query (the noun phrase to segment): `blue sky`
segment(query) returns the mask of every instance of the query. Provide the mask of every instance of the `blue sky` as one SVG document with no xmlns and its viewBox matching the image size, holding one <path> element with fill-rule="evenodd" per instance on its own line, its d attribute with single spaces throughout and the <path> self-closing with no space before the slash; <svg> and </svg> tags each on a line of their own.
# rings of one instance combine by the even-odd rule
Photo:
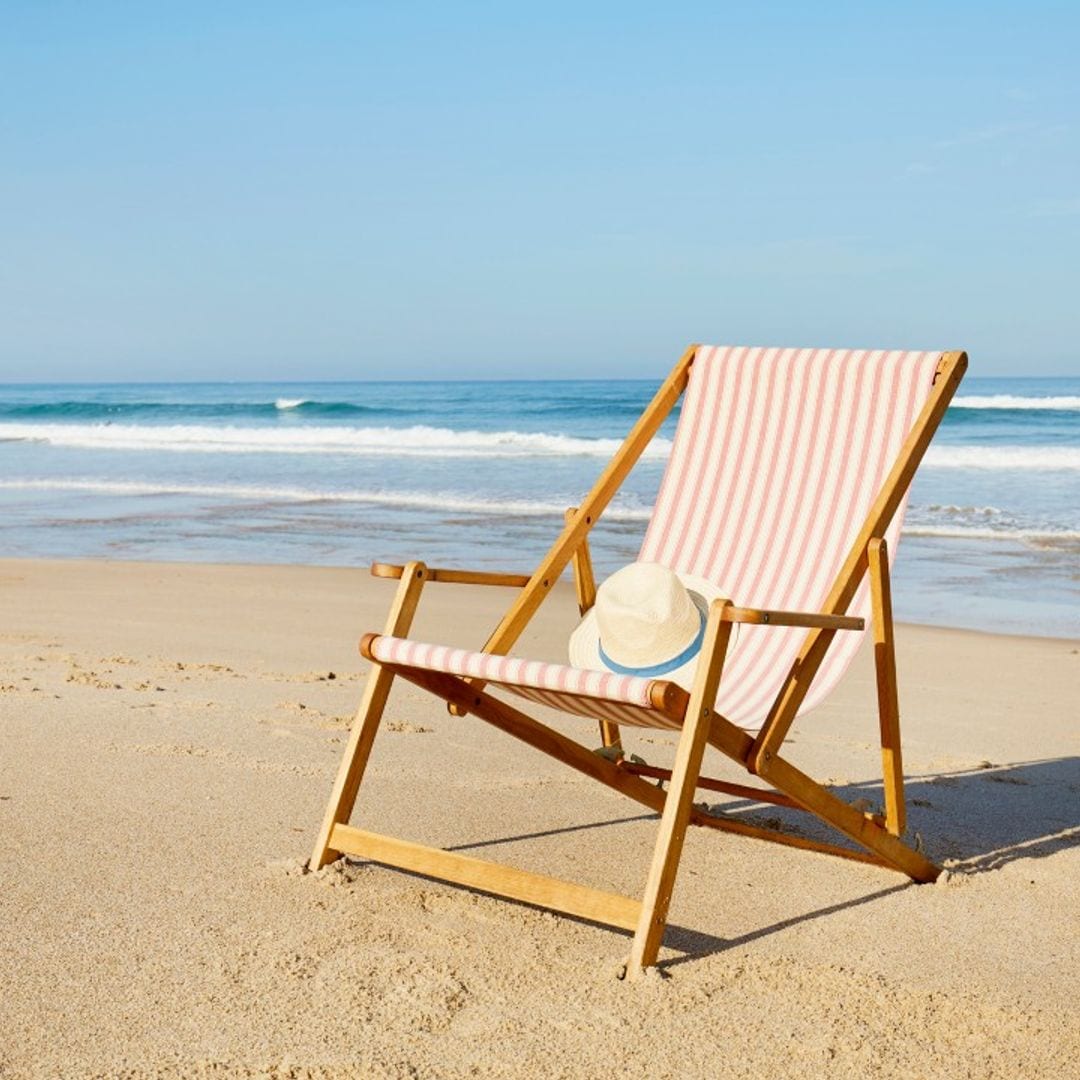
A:
<svg viewBox="0 0 1080 1080">
<path fill-rule="evenodd" d="M 0 379 L 65 380 L 659 375 L 688 342 L 967 348 L 978 374 L 1080 374 L 1080 64 L 1080 4 L 469 4 L 433 3 L 67 4 L 16 0 L 4 6 L 0 69 Z"/>
</svg>

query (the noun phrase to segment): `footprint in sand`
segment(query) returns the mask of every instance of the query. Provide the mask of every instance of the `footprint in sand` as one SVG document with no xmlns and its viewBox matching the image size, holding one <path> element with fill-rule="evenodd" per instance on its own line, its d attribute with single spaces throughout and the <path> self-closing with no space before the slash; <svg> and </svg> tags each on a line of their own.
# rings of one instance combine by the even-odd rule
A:
<svg viewBox="0 0 1080 1080">
<path fill-rule="evenodd" d="M 338 682 L 343 683 L 354 682 L 361 678 L 360 674 L 352 673 L 340 674 L 333 671 L 312 671 L 296 674 L 270 673 L 265 677 L 284 682 L 316 683 L 323 682 Z"/>
<path fill-rule="evenodd" d="M 91 686 L 98 689 L 117 690 L 124 689 L 120 684 L 100 677 L 97 672 L 90 670 L 80 670 L 69 672 L 65 679 L 69 683 Z"/>
<path fill-rule="evenodd" d="M 418 725 L 403 721 L 390 721 L 385 724 L 386 730 L 398 733 L 431 733 L 433 729 L 422 725 Z"/>
<path fill-rule="evenodd" d="M 350 728 L 353 717 L 328 714 L 301 701 L 284 701 L 277 704 L 277 708 L 294 714 L 295 722 L 310 724 L 325 730 L 340 730 Z M 280 721 L 266 720 L 262 723 L 279 723 Z"/>
<path fill-rule="evenodd" d="M 186 682 L 194 675 L 204 674 L 221 675 L 236 678 L 244 677 L 227 665 L 212 663 L 186 662 L 180 661 L 165 661 L 167 669 L 173 671 L 186 673 L 184 677 Z"/>
</svg>

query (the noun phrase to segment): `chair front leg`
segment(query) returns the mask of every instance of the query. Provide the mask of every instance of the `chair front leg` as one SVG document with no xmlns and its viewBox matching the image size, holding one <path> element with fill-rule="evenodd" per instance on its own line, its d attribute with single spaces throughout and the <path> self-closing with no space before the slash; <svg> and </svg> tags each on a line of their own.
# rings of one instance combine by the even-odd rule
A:
<svg viewBox="0 0 1080 1080">
<path fill-rule="evenodd" d="M 356 715 L 309 865 L 312 872 L 337 859 L 340 854 L 329 846 L 330 836 L 336 824 L 347 822 L 351 814 L 394 678 L 394 674 L 375 662 L 372 666 Z M 411 562 L 405 568 L 389 612 L 384 633 L 390 636 L 405 636 L 409 631 L 427 574 L 427 568 L 423 562 Z"/>
<path fill-rule="evenodd" d="M 886 813 L 886 829 L 895 836 L 903 835 L 906 819 L 894 634 L 887 543 L 882 537 L 870 541 L 867 549 L 871 596 L 877 690 L 882 753 L 884 797 Z"/>
<path fill-rule="evenodd" d="M 731 605 L 729 600 L 716 600 L 711 604 L 704 640 L 691 695 L 686 712 L 642 904 L 640 919 L 633 943 L 627 970 L 627 978 L 635 978 L 646 968 L 655 964 L 666 926 L 668 912 L 712 718 L 714 704 L 730 637 L 732 624 L 724 620 L 724 609 Z"/>
</svg>

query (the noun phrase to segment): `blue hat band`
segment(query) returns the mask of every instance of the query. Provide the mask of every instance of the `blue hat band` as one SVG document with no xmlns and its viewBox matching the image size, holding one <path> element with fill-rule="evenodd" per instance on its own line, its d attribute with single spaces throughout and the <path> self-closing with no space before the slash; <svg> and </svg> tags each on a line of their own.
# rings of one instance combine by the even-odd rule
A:
<svg viewBox="0 0 1080 1080">
<path fill-rule="evenodd" d="M 680 653 L 671 659 L 655 665 L 644 667 L 630 667 L 618 664 L 607 655 L 603 648 L 602 642 L 598 641 L 599 656 L 604 665 L 615 673 L 643 677 L 651 677 L 663 675 L 680 668 L 694 658 L 699 652 L 703 642 L 706 625 L 706 614 L 698 607 L 700 623 L 698 633 L 690 644 Z"/>
</svg>

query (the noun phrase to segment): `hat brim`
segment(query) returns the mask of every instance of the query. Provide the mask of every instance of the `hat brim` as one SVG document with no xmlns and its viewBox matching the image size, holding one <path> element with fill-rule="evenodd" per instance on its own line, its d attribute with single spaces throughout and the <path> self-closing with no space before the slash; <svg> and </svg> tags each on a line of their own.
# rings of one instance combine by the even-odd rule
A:
<svg viewBox="0 0 1080 1080">
<path fill-rule="evenodd" d="M 568 647 L 570 664 L 574 667 L 605 672 L 612 670 L 605 662 L 601 652 L 599 631 L 597 626 L 595 606 L 585 614 L 570 636 Z M 713 600 L 724 597 L 723 590 L 705 579 L 692 575 L 676 572 L 676 576 L 687 590 L 703 600 L 706 615 Z M 696 653 L 683 664 L 660 675 L 648 674 L 648 668 L 642 670 L 643 677 L 672 681 L 686 689 L 691 689 L 700 653 Z M 670 657 L 656 656 L 654 664 L 663 664 Z M 735 624 L 730 644 L 734 644 L 739 627 Z M 628 669 L 620 669 L 621 674 Z"/>
</svg>

